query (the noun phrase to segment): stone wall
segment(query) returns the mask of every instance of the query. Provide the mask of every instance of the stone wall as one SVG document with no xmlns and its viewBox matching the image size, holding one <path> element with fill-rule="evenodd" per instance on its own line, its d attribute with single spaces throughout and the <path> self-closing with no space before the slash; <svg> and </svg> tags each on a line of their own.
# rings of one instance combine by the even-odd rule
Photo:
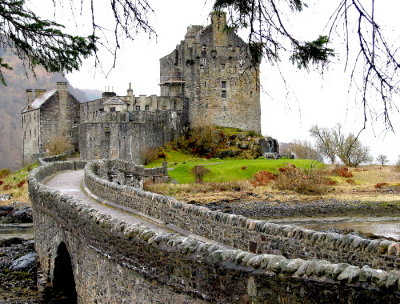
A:
<svg viewBox="0 0 400 304">
<path fill-rule="evenodd" d="M 191 125 L 217 125 L 261 132 L 260 87 L 258 67 L 254 67 L 251 62 L 248 46 L 243 40 L 233 32 L 226 29 L 226 17 L 224 13 L 213 13 L 211 16 L 212 24 L 206 27 L 196 26 L 189 26 L 184 40 L 178 45 L 174 51 L 160 60 L 160 79 L 162 96 L 182 96 L 188 100 L 189 108 L 189 117 Z"/>
<path fill-rule="evenodd" d="M 266 254 L 256 254 L 169 233 L 156 232 L 147 227 L 136 225 L 130 225 L 102 214 L 71 198 L 41 184 L 41 180 L 61 170 L 68 170 L 82 167 L 83 162 L 58 162 L 37 168 L 29 175 L 29 189 L 34 211 L 36 248 L 43 274 L 50 285 L 54 275 L 54 261 L 59 244 L 65 244 L 71 258 L 74 278 L 78 295 L 78 303 L 283 303 L 398 303 L 400 298 L 399 287 L 400 272 L 376 270 L 365 267 L 361 268 L 342 263 L 334 264 L 326 261 L 294 259 L 287 259 L 283 256 Z"/>
<path fill-rule="evenodd" d="M 374 267 L 389 270 L 398 268 L 400 264 L 400 243 L 381 239 L 377 240 L 371 240 L 351 235 L 343 235 L 336 233 L 319 232 L 295 226 L 275 224 L 259 220 L 254 220 L 238 215 L 212 211 L 205 207 L 195 206 L 180 202 L 172 198 L 113 183 L 101 178 L 95 174 L 99 167 L 107 165 L 103 162 L 90 162 L 85 169 L 85 183 L 89 190 L 96 195 L 107 200 L 115 202 L 189 231 L 207 238 L 215 240 L 229 246 L 256 253 L 275 254 L 283 255 L 287 258 L 322 259 L 335 263 L 349 263 L 353 265 Z"/>
<path fill-rule="evenodd" d="M 40 121 L 40 109 L 28 111 L 22 113 L 22 129 L 23 161 L 24 164 L 28 164 L 34 162 L 34 156 L 40 153 L 39 147 L 40 139 L 39 129 Z"/>
<path fill-rule="evenodd" d="M 141 189 L 143 189 L 143 184 L 148 182 L 153 183 L 161 183 L 169 181 L 167 163 L 164 163 L 162 167 L 146 168 L 142 165 L 138 165 L 133 163 L 120 160 L 104 160 L 100 163 L 103 165 L 96 168 L 96 174 L 109 181 L 116 183 L 120 185 L 126 185 Z"/>
<path fill-rule="evenodd" d="M 97 115 L 87 122 L 84 121 L 80 124 L 79 129 L 80 149 L 81 157 L 85 159 L 119 159 L 132 161 L 138 164 L 144 163 L 148 151 L 154 148 L 159 147 L 179 136 L 184 128 L 184 118 L 181 112 L 171 111 L 143 112 L 134 113 L 97 113 L 101 116 L 108 115 L 108 119 L 96 119 Z M 115 116 L 115 120 L 111 119 Z"/>
</svg>

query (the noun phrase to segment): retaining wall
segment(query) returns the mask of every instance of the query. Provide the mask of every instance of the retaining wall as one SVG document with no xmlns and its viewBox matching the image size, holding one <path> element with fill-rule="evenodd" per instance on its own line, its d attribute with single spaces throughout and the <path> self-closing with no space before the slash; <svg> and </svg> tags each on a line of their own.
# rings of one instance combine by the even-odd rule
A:
<svg viewBox="0 0 400 304">
<path fill-rule="evenodd" d="M 90 191 L 101 198 L 114 202 L 141 212 L 194 233 L 230 246 L 255 253 L 275 254 L 282 255 L 287 258 L 320 259 L 328 260 L 333 263 L 348 263 L 361 267 L 365 265 L 388 270 L 397 269 L 400 263 L 400 243 L 382 239 L 376 240 L 371 240 L 352 235 L 343 235 L 336 233 L 319 232 L 295 226 L 274 224 L 264 221 L 254 220 L 238 215 L 224 213 L 210 210 L 204 207 L 190 205 L 171 198 L 126 186 L 118 185 L 101 178 L 95 174 L 100 168 L 107 166 L 107 161 L 96 161 L 87 164 L 85 168 L 85 182 Z"/>
</svg>

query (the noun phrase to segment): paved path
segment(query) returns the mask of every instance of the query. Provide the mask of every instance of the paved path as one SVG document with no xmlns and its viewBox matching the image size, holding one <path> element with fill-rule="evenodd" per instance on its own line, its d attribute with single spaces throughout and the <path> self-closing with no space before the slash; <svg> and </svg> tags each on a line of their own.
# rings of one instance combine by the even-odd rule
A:
<svg viewBox="0 0 400 304">
<path fill-rule="evenodd" d="M 63 193 L 71 196 L 98 211 L 104 214 L 106 214 L 130 224 L 139 224 L 144 225 L 158 232 L 171 233 L 171 232 L 178 233 L 184 236 L 187 236 L 210 243 L 216 243 L 216 242 L 191 233 L 173 225 L 165 224 L 159 220 L 140 213 L 132 209 L 118 205 L 112 202 L 106 201 L 89 194 L 84 191 L 84 185 L 82 185 L 84 174 L 84 170 L 77 170 L 75 171 L 63 171 L 51 177 L 44 181 L 44 184 Z"/>
</svg>

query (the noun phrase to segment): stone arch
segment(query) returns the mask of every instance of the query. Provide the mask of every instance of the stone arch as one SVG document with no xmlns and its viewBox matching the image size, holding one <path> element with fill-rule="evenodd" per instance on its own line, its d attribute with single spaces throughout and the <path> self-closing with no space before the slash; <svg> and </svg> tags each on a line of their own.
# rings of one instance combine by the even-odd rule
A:
<svg viewBox="0 0 400 304">
<path fill-rule="evenodd" d="M 52 282 L 53 288 L 52 288 L 55 293 L 62 294 L 66 301 L 65 303 L 73 304 L 77 303 L 77 295 L 74 277 L 70 254 L 64 242 L 61 242 L 58 247 L 57 252 L 54 263 L 53 281 Z"/>
</svg>

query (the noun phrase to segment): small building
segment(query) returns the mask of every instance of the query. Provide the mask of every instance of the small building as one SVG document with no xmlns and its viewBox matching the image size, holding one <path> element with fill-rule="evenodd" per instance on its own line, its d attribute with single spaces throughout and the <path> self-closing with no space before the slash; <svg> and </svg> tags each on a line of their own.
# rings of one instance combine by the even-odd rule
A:
<svg viewBox="0 0 400 304">
<path fill-rule="evenodd" d="M 79 140 L 78 133 L 78 128 L 80 120 L 80 103 L 72 94 L 67 91 L 67 82 L 57 82 L 56 89 L 49 91 L 42 89 L 38 89 L 34 90 L 30 89 L 26 89 L 27 106 L 22 112 L 23 150 L 23 163 L 26 164 L 32 163 L 38 156 L 46 153 L 48 144 L 57 137 L 62 137 L 72 145 L 74 150 L 78 151 Z"/>
</svg>

